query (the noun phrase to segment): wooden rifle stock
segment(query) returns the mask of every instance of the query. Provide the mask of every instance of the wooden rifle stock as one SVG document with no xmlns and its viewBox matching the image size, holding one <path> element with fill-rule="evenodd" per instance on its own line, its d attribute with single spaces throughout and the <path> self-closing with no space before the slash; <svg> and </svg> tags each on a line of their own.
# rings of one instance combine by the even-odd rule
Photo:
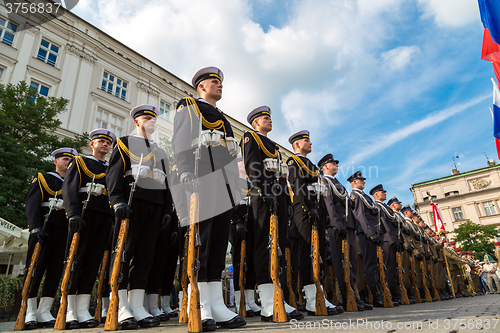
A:
<svg viewBox="0 0 500 333">
<path fill-rule="evenodd" d="M 353 289 L 351 285 L 350 278 L 350 268 L 349 251 L 347 238 L 342 241 L 342 250 L 344 258 L 344 276 L 346 288 L 346 311 L 350 312 L 354 312 L 358 311 L 358 310 Z"/>
<path fill-rule="evenodd" d="M 331 275 L 330 281 L 330 285 L 332 292 L 332 303 L 336 304 L 338 303 L 336 291 L 334 274 L 333 265 L 328 265 L 329 271 L 330 277 Z"/>
<path fill-rule="evenodd" d="M 192 193 L 190 200 L 190 218 L 189 237 L 188 250 L 187 273 L 191 287 L 191 293 L 189 303 L 188 332 L 199 333 L 197 332 L 202 332 L 201 313 L 200 307 L 200 293 L 198 287 L 198 270 L 199 246 L 197 243 L 198 232 L 199 208 L 199 193 Z"/>
<path fill-rule="evenodd" d="M 41 243 L 38 241 L 35 246 L 32 256 L 30 264 L 22 290 L 22 299 L 20 311 L 19 311 L 14 328 L 14 331 L 23 330 L 25 326 L 25 320 L 27 309 L 27 302 L 29 295 L 34 270 L 37 264 L 41 249 Z"/>
<path fill-rule="evenodd" d="M 326 307 L 325 300 L 324 292 L 321 285 L 320 281 L 320 277 L 319 246 L 318 232 L 316 224 L 314 222 L 312 229 L 311 238 L 311 242 L 313 262 L 313 279 L 316 289 L 316 294 L 315 315 L 320 316 L 327 316 L 328 312 Z"/>
<path fill-rule="evenodd" d="M 189 299 L 188 296 L 188 284 L 187 269 L 188 247 L 188 241 L 189 243 L 188 236 L 189 232 L 186 232 L 184 239 L 184 249 L 182 261 L 181 286 L 183 293 L 179 317 L 179 323 L 188 323 L 188 314 L 187 312 Z"/>
<path fill-rule="evenodd" d="M 385 275 L 385 271 L 383 255 L 381 246 L 377 246 L 377 257 L 379 262 L 380 280 L 381 285 L 383 292 L 384 303 L 384 307 L 393 307 L 393 303 L 392 301 L 390 292 L 388 288 Z"/>
<path fill-rule="evenodd" d="M 445 247 L 443 246 L 442 250 L 443 252 L 443 256 L 445 260 L 446 267 L 452 292 L 454 298 L 456 298 L 454 289 L 452 281 L 452 278 L 450 273 L 448 261 L 446 255 L 444 251 L 445 251 Z"/>
<path fill-rule="evenodd" d="M 424 260 L 420 261 L 420 268 L 422 273 L 423 287 L 426 302 L 432 302 L 432 298 L 429 291 L 427 287 L 427 279 L 425 270 L 425 266 L 423 261 Z"/>
<path fill-rule="evenodd" d="M 106 250 L 104 253 L 103 259 L 101 264 L 101 268 L 99 276 L 99 281 L 97 291 L 97 304 L 96 306 L 94 318 L 100 323 L 102 319 L 102 289 L 103 291 L 105 281 L 104 280 L 106 269 L 108 267 L 109 255 L 110 250 Z"/>
<path fill-rule="evenodd" d="M 272 281 L 274 286 L 273 311 L 273 322 L 287 322 L 287 314 L 285 310 L 283 292 L 281 288 L 278 270 L 279 270 L 278 240 L 278 219 L 276 214 L 272 214 L 270 218 L 270 263 L 270 273 Z"/>
<path fill-rule="evenodd" d="M 435 298 L 439 301 L 441 301 L 439 294 L 436 287 L 433 273 L 432 264 L 433 263 L 429 263 L 428 266 L 428 268 L 430 276 L 431 282 L 431 286 L 433 290 L 434 298 Z"/>
<path fill-rule="evenodd" d="M 402 305 L 410 305 L 408 294 L 406 289 L 404 285 L 403 274 L 403 269 L 402 264 L 401 253 L 400 252 L 396 252 L 396 259 L 398 266 L 398 278 L 401 289 L 401 299 Z"/>
<path fill-rule="evenodd" d="M 239 315 L 243 317 L 247 317 L 246 310 L 245 287 L 246 274 L 245 270 L 246 258 L 246 241 L 244 238 L 241 242 L 240 260 L 239 277 L 240 300 L 239 311 Z"/>
<path fill-rule="evenodd" d="M 411 282 L 414 289 L 414 295 L 416 303 L 422 303 L 422 301 L 418 287 L 416 284 L 416 274 L 414 262 L 412 256 L 410 256 L 409 261 L 410 259 L 411 277 Z"/>
<path fill-rule="evenodd" d="M 297 280 L 297 286 L 298 296 L 298 300 L 300 304 L 304 305 L 304 299 L 303 294 L 301 290 L 301 286 L 300 282 L 301 278 L 300 275 L 300 271 L 299 269 Z"/>
<path fill-rule="evenodd" d="M 122 266 L 122 258 L 125 248 L 128 232 L 129 223 L 129 219 L 122 219 L 121 223 L 118 238 L 112 270 L 110 278 L 111 296 L 112 294 L 104 328 L 106 330 L 118 330 L 118 309 L 119 301 L 118 297 L 119 281 L 119 276 L 121 272 Z"/>
<path fill-rule="evenodd" d="M 75 259 L 79 243 L 80 235 L 77 231 L 73 236 L 69 253 L 67 260 L 64 274 L 61 286 L 61 302 L 58 313 L 54 329 L 61 330 L 66 329 L 66 311 L 67 313 L 69 287 L 72 275 L 72 267 Z"/>
<path fill-rule="evenodd" d="M 285 257 L 287 268 L 286 266 L 287 282 L 287 286 L 289 294 L 289 305 L 297 309 L 298 308 L 296 303 L 295 294 L 293 289 L 293 285 L 291 267 L 291 254 L 290 249 L 288 246 L 285 250 Z"/>
</svg>

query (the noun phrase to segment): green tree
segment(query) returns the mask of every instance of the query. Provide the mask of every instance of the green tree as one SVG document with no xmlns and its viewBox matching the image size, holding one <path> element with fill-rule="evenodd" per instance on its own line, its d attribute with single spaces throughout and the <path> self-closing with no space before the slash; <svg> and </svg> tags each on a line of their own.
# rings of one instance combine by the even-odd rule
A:
<svg viewBox="0 0 500 333">
<path fill-rule="evenodd" d="M 454 229 L 453 233 L 456 233 L 455 241 L 461 244 L 460 247 L 462 251 L 469 251 L 473 253 L 476 259 L 482 259 L 485 254 L 490 254 L 494 253 L 494 237 L 499 235 L 499 230 L 497 230 L 495 225 L 483 225 L 474 223 L 469 220 L 459 225 L 459 227 Z"/>
<path fill-rule="evenodd" d="M 29 184 L 37 172 L 46 172 L 54 170 L 53 159 L 50 159 L 50 152 L 58 148 L 66 146 L 79 149 L 88 143 L 87 134 L 78 135 L 73 139 L 56 135 L 56 131 L 62 123 L 58 118 L 60 114 L 66 111 L 66 107 L 69 101 L 63 98 L 45 97 L 38 94 L 36 90 L 28 87 L 26 82 L 22 81 L 17 84 L 0 85 L 0 217 L 5 219 L 23 228 L 27 226 L 24 208 L 25 199 Z"/>
</svg>

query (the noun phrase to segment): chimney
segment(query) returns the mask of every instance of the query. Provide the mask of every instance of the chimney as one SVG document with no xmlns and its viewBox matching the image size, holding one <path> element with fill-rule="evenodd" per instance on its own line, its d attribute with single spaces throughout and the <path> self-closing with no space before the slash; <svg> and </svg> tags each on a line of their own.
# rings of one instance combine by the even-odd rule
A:
<svg viewBox="0 0 500 333">
<path fill-rule="evenodd" d="M 488 161 L 488 165 L 489 167 L 494 166 L 496 165 L 496 161 L 492 159 L 489 159 Z"/>
<path fill-rule="evenodd" d="M 459 169 L 452 169 L 452 173 L 450 174 L 455 175 L 456 175 L 460 173 L 458 170 Z"/>
</svg>

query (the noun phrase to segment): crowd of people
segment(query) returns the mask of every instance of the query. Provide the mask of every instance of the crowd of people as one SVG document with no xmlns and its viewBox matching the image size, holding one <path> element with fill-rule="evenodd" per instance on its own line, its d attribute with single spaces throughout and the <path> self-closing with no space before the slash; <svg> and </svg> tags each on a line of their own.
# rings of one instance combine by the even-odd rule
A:
<svg viewBox="0 0 500 333">
<path fill-rule="evenodd" d="M 55 171 L 34 176 L 25 203 L 30 233 L 27 268 L 38 245 L 41 249 L 27 299 L 24 329 L 55 326 L 56 320 L 51 309 L 75 235 L 79 235 L 79 243 L 71 270 L 66 312 L 57 316 L 64 316 L 65 329 L 90 328 L 111 320 L 109 304 L 116 300 L 119 329 L 157 326 L 179 314 L 170 307 L 172 285 L 176 278 L 183 287 L 178 301 L 181 314 L 189 308 L 186 303 L 198 289 L 202 331 L 245 326 L 247 316 L 260 316 L 263 321 L 283 322 L 278 313 L 284 311 L 284 320 L 304 318 L 304 313 L 314 316 L 335 315 L 344 312 L 436 301 L 482 293 L 479 277 L 485 274 L 490 294 L 499 289 L 492 257 L 485 258 L 481 272 L 470 252 L 462 252 L 441 233 L 436 234 L 409 205 L 403 206 L 396 196 L 388 200 L 387 191 L 381 183 L 365 192 L 366 179 L 360 170 L 346 179 L 353 191 L 348 191 L 337 177 L 340 162 L 330 152 L 315 163 L 308 158 L 313 146 L 307 130 L 298 131 L 288 138 L 294 154 L 284 162 L 278 145 L 267 136 L 273 129 L 270 107 L 262 105 L 249 112 L 247 120 L 252 129 L 244 132 L 240 143 L 235 139 L 232 126 L 216 104 L 222 97 L 223 72 L 215 67 L 206 67 L 196 73 L 191 81 L 200 98 L 185 97 L 179 101 L 175 114 L 172 146 L 174 163 L 170 165 L 168 155 L 152 138 L 156 129 L 157 107 L 146 103 L 133 108 L 130 113 L 135 129 L 133 134 L 117 138 L 109 129 L 96 129 L 90 133 L 89 144 L 92 154 L 83 156 L 67 146 L 53 152 Z M 224 302 L 221 274 L 224 269 L 228 242 L 232 244 L 233 280 L 236 312 L 228 308 Z M 91 315 L 91 296 L 100 268 L 109 272 L 100 293 L 102 312 Z M 191 274 L 183 274 L 190 259 L 194 262 L 197 280 Z M 120 268 L 116 286 L 109 282 L 115 266 Z M 194 240 L 197 251 L 187 253 L 187 240 Z M 197 234 L 186 234 L 193 222 L 198 226 Z M 38 304 L 37 294 L 44 275 L 42 296 Z M 116 250 L 123 244 L 124 254 L 117 257 Z M 102 261 L 106 252 L 110 253 L 109 264 Z"/>
</svg>

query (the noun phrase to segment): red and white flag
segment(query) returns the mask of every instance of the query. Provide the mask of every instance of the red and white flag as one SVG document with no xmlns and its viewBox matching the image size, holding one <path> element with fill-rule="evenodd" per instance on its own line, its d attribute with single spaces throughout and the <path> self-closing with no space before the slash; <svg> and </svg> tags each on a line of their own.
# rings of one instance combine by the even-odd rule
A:
<svg viewBox="0 0 500 333">
<path fill-rule="evenodd" d="M 435 231 L 436 233 L 441 230 L 445 230 L 443 221 L 442 220 L 441 215 L 437 206 L 437 204 L 433 203 L 429 204 L 432 206 L 434 223 L 435 225 Z"/>
</svg>

